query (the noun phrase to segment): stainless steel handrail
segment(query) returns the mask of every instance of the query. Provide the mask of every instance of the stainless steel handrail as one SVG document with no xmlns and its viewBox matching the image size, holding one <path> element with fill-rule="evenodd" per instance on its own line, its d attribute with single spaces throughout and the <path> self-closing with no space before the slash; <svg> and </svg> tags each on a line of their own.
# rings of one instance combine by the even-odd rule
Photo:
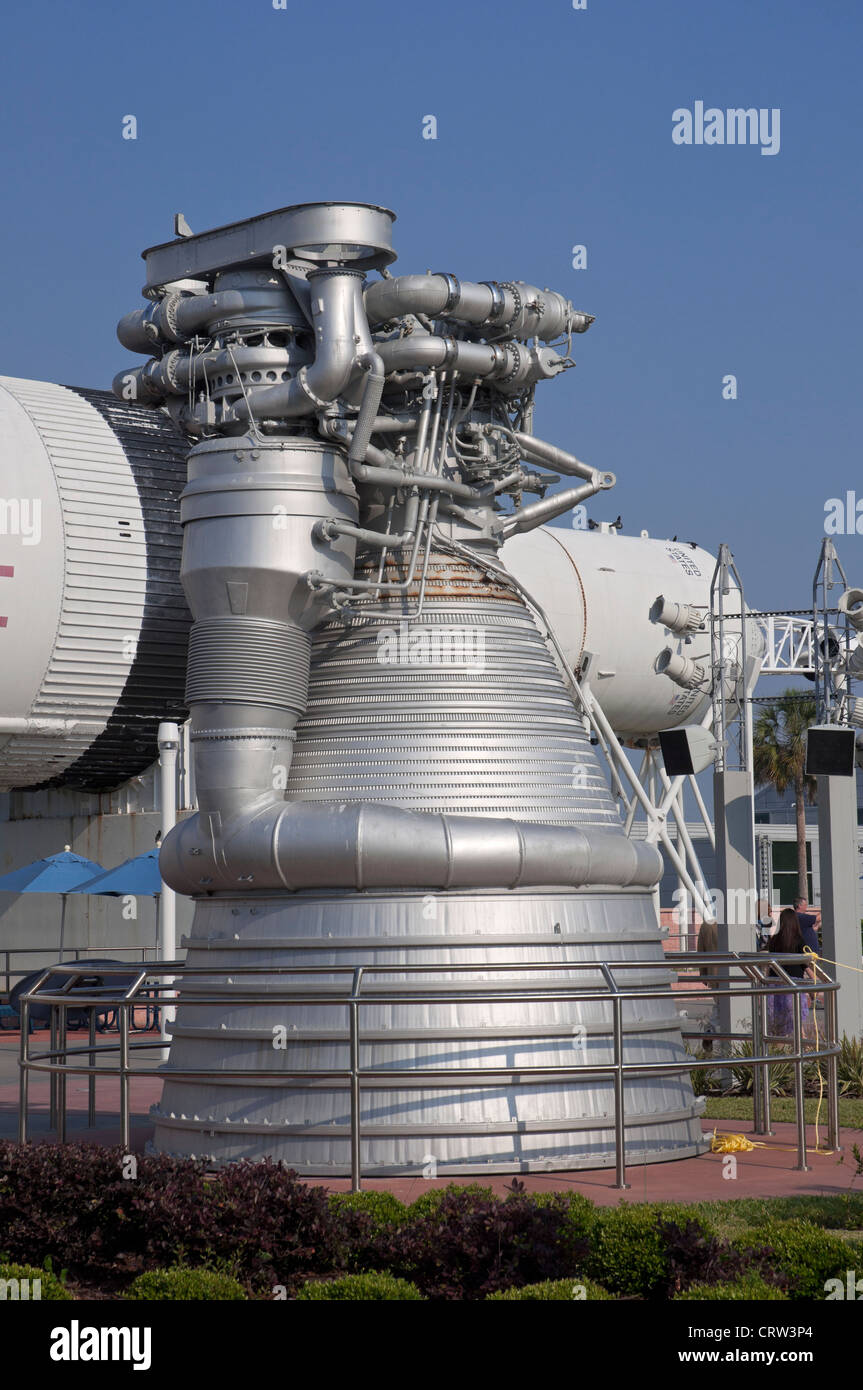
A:
<svg viewBox="0 0 863 1390">
<path fill-rule="evenodd" d="M 279 1083 L 289 1084 L 310 1077 L 346 1081 L 350 1094 L 350 1144 L 352 1189 L 361 1191 L 361 1089 L 381 1075 L 379 1069 L 360 1066 L 362 1007 L 378 1004 L 444 1003 L 589 1002 L 605 996 L 612 1006 L 613 1060 L 605 1064 L 499 1068 L 386 1068 L 386 1078 L 412 1090 L 509 1081 L 522 1077 L 587 1079 L 610 1076 L 613 1081 L 617 1188 L 627 1189 L 625 1143 L 627 1123 L 648 1123 L 644 1115 L 628 1122 L 625 1113 L 625 1080 L 630 1077 L 719 1069 L 730 1057 L 688 1058 L 675 1063 L 624 1062 L 623 1002 L 629 1000 L 748 997 L 751 1001 L 753 1031 L 709 1035 L 714 1041 L 752 1040 L 752 1057 L 735 1057 L 732 1064 L 753 1069 L 754 1132 L 770 1133 L 769 1066 L 793 1064 L 795 1086 L 798 1170 L 807 1170 L 803 1063 L 824 1059 L 827 1063 L 828 1145 L 835 1150 L 839 1145 L 836 983 L 820 972 L 813 982 L 790 977 L 782 966 L 800 963 L 799 955 L 683 952 L 654 961 L 499 962 L 470 965 L 187 966 L 180 962 L 145 963 L 125 991 L 112 993 L 109 986 L 72 993 L 83 963 L 52 964 L 21 1001 L 19 1142 L 28 1142 L 30 1072 L 48 1073 L 53 1087 L 58 1140 L 66 1141 L 66 1083 L 69 1075 L 88 1076 L 88 1125 L 95 1122 L 95 1079 L 101 1075 L 119 1078 L 121 1138 L 125 1150 L 131 1143 L 130 1085 L 133 1077 L 154 1074 L 134 1069 L 132 1055 L 164 1046 L 163 1039 L 130 1041 L 130 1011 L 142 1003 L 176 1002 L 178 982 L 188 981 L 180 1001 L 183 1008 L 224 1004 L 228 998 L 256 1006 L 344 1005 L 348 1012 L 349 1067 L 279 1073 Z M 526 985 L 455 989 L 452 983 L 368 988 L 368 976 L 513 973 L 595 972 L 602 983 L 582 987 L 533 981 Z M 763 1049 L 774 1040 L 764 1027 L 764 1002 L 770 995 L 791 993 L 794 1022 L 793 1050 L 773 1055 Z M 686 988 L 629 986 L 614 977 L 622 972 L 659 970 L 679 978 L 710 964 L 725 967 L 723 979 Z M 267 987 L 266 992 L 236 986 L 238 977 L 307 977 L 344 975 L 344 985 L 320 990 Z M 801 994 L 823 995 L 826 1025 L 823 1045 L 804 1051 Z M 171 1067 L 170 1077 L 199 1080 L 235 1076 L 242 1081 L 274 1080 L 271 1070 L 255 1069 L 231 1072 Z M 50 1048 L 34 1051 L 29 1033 L 29 1012 L 32 1004 L 52 1006 Z M 119 1043 L 95 1043 L 93 1019 L 109 997 L 120 1017 Z M 91 1024 L 86 1045 L 68 1046 L 64 1017 L 73 1000 L 76 1011 L 90 1010 Z M 70 976 L 65 985 L 47 994 L 39 986 L 57 973 Z M 99 967 L 100 977 L 129 972 L 128 963 Z M 99 1065 L 95 1056 L 119 1052 L 119 1067 Z M 213 986 L 213 976 L 230 977 L 231 987 Z M 193 986 L 198 976 L 213 988 L 197 992 Z M 701 1036 L 692 1030 L 681 1030 L 684 1038 Z M 732 980 L 733 970 L 740 970 L 742 981 Z M 73 1060 L 86 1054 L 87 1064 Z"/>
<path fill-rule="evenodd" d="M 1 992 L 7 996 L 10 991 L 12 978 L 23 978 L 32 973 L 34 967 L 12 969 L 11 960 L 13 956 L 57 956 L 59 947 L 4 947 L 0 952 L 0 957 L 4 962 L 0 969 L 0 975 L 5 983 Z M 71 956 L 71 960 L 63 963 L 75 963 L 90 958 L 84 953 L 97 953 L 101 951 L 118 954 L 131 952 L 145 962 L 151 954 L 155 962 L 156 946 L 126 945 L 88 946 L 64 946 L 64 955 Z"/>
</svg>

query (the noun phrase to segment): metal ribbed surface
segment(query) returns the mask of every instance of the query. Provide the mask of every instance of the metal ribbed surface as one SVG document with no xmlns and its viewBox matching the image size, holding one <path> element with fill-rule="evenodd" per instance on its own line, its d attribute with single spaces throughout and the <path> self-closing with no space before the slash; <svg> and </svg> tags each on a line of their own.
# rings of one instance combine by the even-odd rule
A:
<svg viewBox="0 0 863 1390">
<path fill-rule="evenodd" d="M 50 457 L 62 506 L 66 553 L 65 583 L 55 646 L 38 695 L 31 714 L 108 722 L 126 685 L 130 667 L 129 646 L 134 653 L 143 620 L 147 562 L 143 513 L 131 469 L 120 443 L 96 410 L 72 391 L 54 384 L 4 379 L 3 384 L 27 411 Z M 65 739 L 61 748 L 57 741 L 35 737 L 16 740 L 15 756 L 24 786 L 33 783 L 32 770 L 41 771 L 53 758 L 64 771 L 88 748 L 93 735 L 79 734 Z"/>
<path fill-rule="evenodd" d="M 304 893 L 199 900 L 188 950 L 189 965 L 224 967 L 225 975 L 184 983 L 183 1000 L 213 988 L 225 1004 L 179 1007 L 163 1099 L 155 1111 L 157 1149 L 222 1162 L 270 1155 L 309 1175 L 350 1171 L 349 1085 L 325 1078 L 285 1082 L 285 1071 L 345 1068 L 349 1062 L 348 1010 L 339 1004 L 251 1007 L 236 996 L 245 988 L 284 989 L 285 980 L 268 972 L 274 966 L 436 965 L 423 984 L 457 994 L 504 980 L 515 989 L 552 976 L 563 986 L 599 985 L 600 973 L 540 975 L 530 967 L 542 962 L 663 961 L 650 891 L 602 889 L 573 892 L 422 893 L 418 874 L 416 892 Z M 517 596 L 473 568 L 433 556 L 424 614 L 402 634 L 400 620 L 415 595 L 392 601 L 380 616 L 328 627 L 314 638 L 309 707 L 299 727 L 287 795 L 292 800 L 383 802 L 425 811 L 511 816 L 541 824 L 598 825 L 624 832 L 580 718 L 531 615 Z M 603 1167 L 614 1163 L 613 1096 L 611 1081 L 506 1081 L 417 1089 L 385 1078 L 392 1069 L 606 1064 L 613 1060 L 611 1002 L 456 1002 L 431 999 L 409 1004 L 377 1003 L 362 1010 L 361 1065 L 383 1072 L 362 1089 L 362 1166 L 367 1175 L 420 1174 L 432 1159 L 439 1175 Z M 627 1162 L 660 1161 L 702 1151 L 699 1115 L 687 1074 L 626 1082 Z M 665 1062 L 685 1057 L 671 991 L 662 998 L 624 1005 L 625 1061 Z M 668 972 L 634 969 L 619 977 L 622 985 L 668 986 Z M 347 976 L 323 975 L 295 981 L 296 990 L 344 988 Z M 397 972 L 368 982 L 375 993 L 418 980 Z M 216 1077 L 195 1083 L 170 1077 L 183 1067 L 211 1070 Z M 447 968 L 455 963 L 480 966 L 472 980 Z M 240 965 L 264 970 L 255 980 L 229 973 Z M 287 1028 L 287 1049 L 273 1048 L 274 1028 Z M 458 639 L 445 650 L 436 639 L 448 629 Z M 252 1068 L 267 1073 L 266 1080 L 242 1080 Z M 421 626 L 427 645 L 409 646 Z M 505 963 L 525 968 L 505 974 L 494 967 Z"/>
<path fill-rule="evenodd" d="M 142 617 L 136 652 L 121 694 L 104 733 L 60 779 L 61 784 L 88 787 L 113 786 L 146 768 L 157 757 L 157 729 L 162 720 L 183 721 L 186 716 L 184 689 L 188 638 L 191 620 L 179 576 L 183 536 L 179 516 L 179 498 L 185 484 L 188 443 L 163 413 L 119 400 L 110 392 L 70 388 L 94 407 L 110 427 L 123 450 L 132 474 L 145 524 L 146 574 Z"/>
<path fill-rule="evenodd" d="M 391 617 L 364 618 L 348 627 L 332 623 L 314 637 L 308 709 L 300 723 L 287 792 L 289 799 L 386 802 L 417 810 L 511 817 L 548 824 L 619 826 L 619 816 L 580 717 L 530 612 L 512 593 L 485 581 L 476 570 L 441 556 L 432 556 L 425 608 L 417 622 L 402 623 L 404 600 L 390 601 Z"/>
<path fill-rule="evenodd" d="M 450 992 L 506 981 L 514 987 L 539 980 L 588 988 L 600 982 L 599 972 L 541 974 L 529 966 L 542 962 L 622 961 L 637 965 L 617 975 L 621 986 L 666 985 L 668 972 L 638 969 L 637 961 L 663 959 L 649 895 L 623 891 L 615 893 L 442 894 L 432 899 L 414 894 L 315 895 L 199 902 L 187 959 L 191 966 L 441 964 L 422 981 Z M 225 1005 L 180 1008 L 162 1102 L 155 1110 L 157 1149 L 225 1161 L 268 1155 L 309 1174 L 349 1172 L 349 1091 L 346 1083 L 323 1079 L 286 1084 L 284 1071 L 345 1068 L 349 1060 L 347 1009 L 341 1005 L 251 1008 L 235 996 L 246 980 L 226 987 L 223 975 L 217 987 L 226 994 Z M 383 1077 L 362 1087 L 363 1167 L 368 1175 L 419 1174 L 434 1159 L 438 1174 L 602 1167 L 614 1163 L 613 1095 L 610 1081 L 489 1083 L 421 1090 Z M 388 1069 L 607 1064 L 613 1059 L 611 1005 L 600 998 L 592 1002 L 374 1004 L 361 1011 L 361 1066 Z M 686 1076 L 626 1081 L 627 1162 L 652 1161 L 687 1156 L 703 1147 L 698 1112 Z M 624 1003 L 625 1062 L 667 1062 L 684 1056 L 671 993 L 662 999 Z M 170 1071 L 185 1067 L 235 1069 L 240 1077 L 193 1083 L 171 1079 Z M 397 974 L 367 979 L 366 991 L 377 993 L 409 979 Z M 217 977 L 184 985 L 184 998 L 212 989 Z M 485 967 L 472 977 L 446 970 L 451 963 Z M 269 1081 L 241 1081 L 247 1067 L 268 1071 Z M 287 1028 L 287 1049 L 273 1048 L 273 1028 Z M 494 964 L 524 962 L 525 970 L 504 974 Z M 314 977 L 314 987 L 333 986 L 337 977 Z M 308 994 L 312 976 L 294 986 Z"/>
<path fill-rule="evenodd" d="M 265 705 L 301 713 L 306 706 L 310 653 L 309 635 L 297 626 L 264 619 L 238 616 L 207 618 L 196 622 L 191 631 L 185 699 L 190 703 L 208 701 Z"/>
</svg>

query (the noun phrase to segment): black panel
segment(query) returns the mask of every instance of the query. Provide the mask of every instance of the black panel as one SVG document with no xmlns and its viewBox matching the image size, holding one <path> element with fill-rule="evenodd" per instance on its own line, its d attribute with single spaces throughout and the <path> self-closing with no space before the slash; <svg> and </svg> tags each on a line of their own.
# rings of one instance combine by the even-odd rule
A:
<svg viewBox="0 0 863 1390">
<path fill-rule="evenodd" d="M 119 442 L 129 462 L 138 491 L 146 530 L 147 570 L 144 616 L 136 656 L 119 700 L 104 732 L 68 770 L 42 785 L 101 790 L 116 787 L 151 764 L 157 756 L 157 729 L 163 719 L 182 723 L 187 715 L 184 698 L 187 644 L 191 619 L 179 580 L 183 536 L 179 518 L 179 497 L 185 485 L 188 443 L 163 412 L 119 400 L 110 392 L 70 387 L 99 412 Z"/>
<path fill-rule="evenodd" d="M 855 749 L 856 735 L 855 730 L 846 728 L 828 728 L 815 726 L 807 731 L 806 775 L 851 776 L 855 775 Z"/>
<path fill-rule="evenodd" d="M 693 774 L 693 766 L 690 748 L 686 729 L 677 729 L 659 733 L 660 746 L 665 770 L 669 777 Z"/>
</svg>

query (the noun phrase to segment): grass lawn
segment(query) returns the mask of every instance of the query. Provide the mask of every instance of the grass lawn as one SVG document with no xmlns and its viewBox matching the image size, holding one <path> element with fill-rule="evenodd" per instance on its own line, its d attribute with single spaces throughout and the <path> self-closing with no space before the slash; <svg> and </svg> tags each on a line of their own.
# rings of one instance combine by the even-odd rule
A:
<svg viewBox="0 0 863 1390">
<path fill-rule="evenodd" d="M 763 1225 L 765 1221 L 796 1219 L 808 1221 L 845 1239 L 863 1255 L 863 1190 L 850 1190 L 846 1194 L 758 1199 L 749 1198 L 693 1203 L 692 1210 L 704 1216 L 722 1239 L 731 1239 Z"/>
<path fill-rule="evenodd" d="M 704 1117 L 711 1120 L 751 1120 L 753 1115 L 753 1103 L 751 1097 L 737 1096 L 722 1097 L 708 1097 Z M 845 1128 L 863 1130 L 863 1099 L 839 1099 L 839 1115 L 840 1125 Z M 796 1118 L 795 1102 L 793 1098 L 771 1097 L 771 1118 L 781 1122 L 794 1122 Z M 804 1106 L 807 1123 L 814 1123 L 818 1104 L 817 1097 L 805 1098 Z M 826 1100 L 821 1103 L 820 1122 L 826 1126 L 827 1118 Z"/>
</svg>

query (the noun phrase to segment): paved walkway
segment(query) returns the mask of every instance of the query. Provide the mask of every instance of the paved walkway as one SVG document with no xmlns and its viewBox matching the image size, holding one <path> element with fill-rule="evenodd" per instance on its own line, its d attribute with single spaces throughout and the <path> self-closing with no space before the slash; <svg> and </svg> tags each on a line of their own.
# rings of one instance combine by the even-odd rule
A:
<svg viewBox="0 0 863 1390">
<path fill-rule="evenodd" d="M 668 1200 L 697 1201 L 770 1196 L 838 1194 L 849 1191 L 853 1169 L 851 1144 L 863 1145 L 863 1134 L 858 1130 L 842 1130 L 841 1140 L 845 1156 L 815 1152 L 814 1126 L 807 1126 L 809 1172 L 797 1172 L 796 1125 L 778 1122 L 774 1137 L 760 1140 L 766 1147 L 734 1155 L 736 1165 L 727 1164 L 725 1155 L 715 1154 L 657 1164 L 632 1166 L 627 1171 L 628 1191 L 616 1190 L 614 1170 L 517 1175 L 529 1191 L 579 1191 L 603 1206 L 621 1201 Z M 87 1080 L 80 1076 L 68 1080 L 68 1139 L 108 1146 L 119 1145 L 119 1082 L 112 1077 L 98 1078 L 96 1085 L 96 1127 L 87 1129 Z M 19 1034 L 0 1031 L 0 1138 L 17 1138 Z M 143 1075 L 131 1081 L 132 1148 L 140 1153 L 153 1132 L 148 1108 L 159 1099 L 162 1083 L 158 1076 Z M 408 1203 L 432 1187 L 445 1186 L 452 1178 L 426 1179 L 419 1175 L 415 1178 L 369 1179 L 363 1183 L 368 1190 L 389 1190 Z M 33 1075 L 30 1087 L 31 1138 L 52 1140 L 48 1111 L 48 1079 Z M 704 1121 L 704 1130 L 752 1135 L 752 1121 Z M 461 1183 L 480 1182 L 503 1194 L 513 1180 L 505 1175 L 457 1179 Z M 349 1179 L 315 1179 L 334 1191 L 350 1190 Z M 86 1036 L 70 1033 L 70 1042 L 82 1044 Z M 863 1192 L 863 1181 L 856 1181 L 852 1190 Z M 821 1144 L 825 1144 L 826 1124 L 820 1128 Z M 150 1066 L 159 1065 L 155 1049 Z M 47 1032 L 34 1036 L 47 1041 Z"/>
</svg>

